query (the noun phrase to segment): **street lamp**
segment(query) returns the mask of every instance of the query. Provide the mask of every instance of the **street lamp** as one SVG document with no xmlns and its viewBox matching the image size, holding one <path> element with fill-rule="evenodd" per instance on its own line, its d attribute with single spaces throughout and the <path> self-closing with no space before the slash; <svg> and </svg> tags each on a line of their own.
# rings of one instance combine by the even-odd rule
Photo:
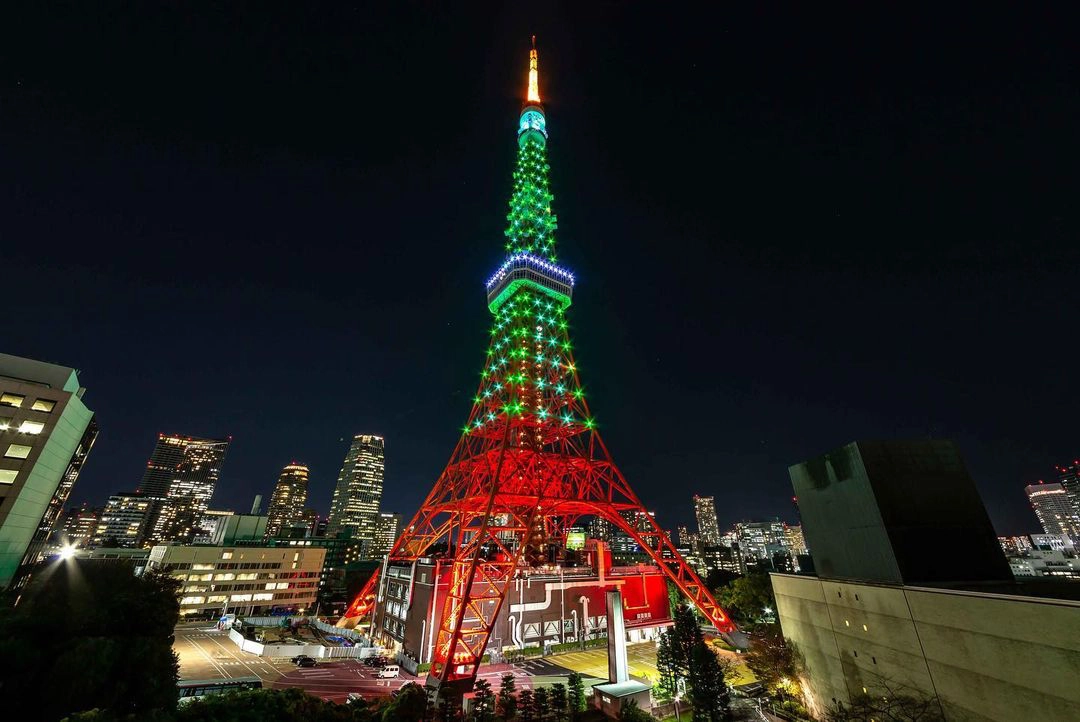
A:
<svg viewBox="0 0 1080 722">
<path fill-rule="evenodd" d="M 59 558 L 64 561 L 67 561 L 71 559 L 75 556 L 77 550 L 75 546 L 68 544 L 66 544 L 61 547 L 59 554 Z"/>
</svg>

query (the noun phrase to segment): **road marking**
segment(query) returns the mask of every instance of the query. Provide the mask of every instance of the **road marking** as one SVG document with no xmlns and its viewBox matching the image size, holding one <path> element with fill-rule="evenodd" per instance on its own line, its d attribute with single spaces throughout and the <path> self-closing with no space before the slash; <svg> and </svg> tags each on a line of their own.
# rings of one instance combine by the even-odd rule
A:
<svg viewBox="0 0 1080 722">
<path fill-rule="evenodd" d="M 185 642 L 197 649 L 207 660 L 215 671 L 219 673 L 224 678 L 229 678 L 229 675 L 225 673 L 225 670 L 213 659 L 210 656 L 204 649 L 195 642 L 185 636 Z"/>
<path fill-rule="evenodd" d="M 227 648 L 215 639 L 211 637 L 211 641 L 219 647 L 224 652 L 246 668 L 256 676 L 260 677 L 260 679 L 266 679 L 266 677 L 253 667 L 246 662 L 238 658 L 233 651 Z M 277 671 L 271 667 L 269 668 L 273 671 Z"/>
</svg>

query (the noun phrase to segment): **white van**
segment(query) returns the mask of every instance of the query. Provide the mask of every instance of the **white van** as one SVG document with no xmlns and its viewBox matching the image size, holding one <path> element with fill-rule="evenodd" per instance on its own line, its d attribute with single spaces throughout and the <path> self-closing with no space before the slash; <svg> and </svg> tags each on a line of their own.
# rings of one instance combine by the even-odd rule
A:
<svg viewBox="0 0 1080 722">
<path fill-rule="evenodd" d="M 393 678 L 399 676 L 400 667 L 397 665 L 388 665 L 378 672 L 378 678 Z"/>
</svg>

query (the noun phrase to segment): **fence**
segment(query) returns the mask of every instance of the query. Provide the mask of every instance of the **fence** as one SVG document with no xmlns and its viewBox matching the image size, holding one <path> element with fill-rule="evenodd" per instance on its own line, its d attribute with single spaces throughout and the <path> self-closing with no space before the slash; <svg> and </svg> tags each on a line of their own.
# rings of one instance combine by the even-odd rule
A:
<svg viewBox="0 0 1080 722">
<path fill-rule="evenodd" d="M 319 658 L 365 658 L 377 654 L 377 649 L 370 646 L 336 647 L 328 647 L 318 643 L 304 644 L 266 644 L 247 639 L 237 629 L 229 629 L 229 638 L 243 651 L 251 653 L 261 657 L 291 657 L 303 655 Z"/>
</svg>

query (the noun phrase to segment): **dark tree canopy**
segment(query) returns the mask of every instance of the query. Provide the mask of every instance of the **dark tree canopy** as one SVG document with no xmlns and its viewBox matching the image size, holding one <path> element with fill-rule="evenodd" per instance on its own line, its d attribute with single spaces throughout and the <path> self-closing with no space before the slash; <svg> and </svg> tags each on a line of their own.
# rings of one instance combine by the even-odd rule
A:
<svg viewBox="0 0 1080 722">
<path fill-rule="evenodd" d="M 151 572 L 136 578 L 129 564 L 120 562 L 72 562 L 55 562 L 38 572 L 15 607 L 0 610 L 0 688 L 6 712 L 14 718 L 55 720 L 79 711 L 97 708 L 119 716 L 130 715 L 143 720 L 176 708 L 178 661 L 172 650 L 173 632 L 180 613 L 176 594 L 180 583 L 167 575 Z"/>
</svg>

